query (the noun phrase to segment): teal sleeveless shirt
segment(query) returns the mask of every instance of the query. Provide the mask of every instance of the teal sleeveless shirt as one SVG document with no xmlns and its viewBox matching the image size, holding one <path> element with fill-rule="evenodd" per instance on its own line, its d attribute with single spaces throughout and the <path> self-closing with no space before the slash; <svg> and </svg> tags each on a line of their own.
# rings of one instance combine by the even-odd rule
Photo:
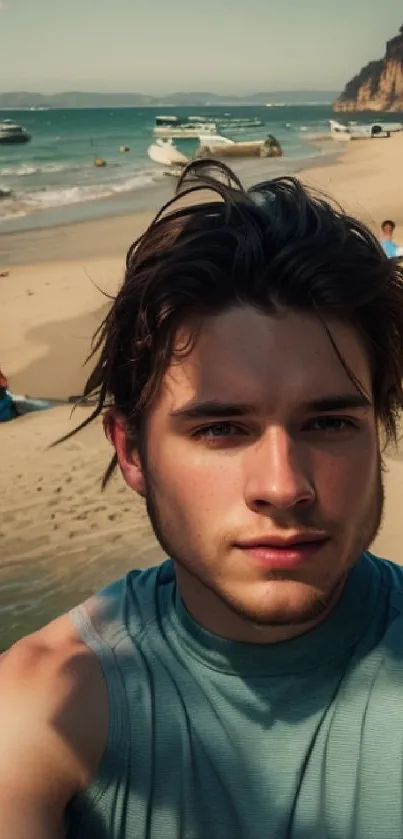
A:
<svg viewBox="0 0 403 839">
<path fill-rule="evenodd" d="M 273 645 L 238 644 L 210 634 L 191 618 L 178 595 L 172 562 L 141 572 L 133 571 L 70 614 L 85 643 L 93 650 L 103 670 L 109 694 L 110 722 L 107 746 L 96 778 L 87 793 L 72 800 L 66 811 L 67 839 L 403 839 L 403 569 L 366 553 L 349 576 L 343 595 L 329 618 L 315 629 L 297 639 Z"/>
</svg>

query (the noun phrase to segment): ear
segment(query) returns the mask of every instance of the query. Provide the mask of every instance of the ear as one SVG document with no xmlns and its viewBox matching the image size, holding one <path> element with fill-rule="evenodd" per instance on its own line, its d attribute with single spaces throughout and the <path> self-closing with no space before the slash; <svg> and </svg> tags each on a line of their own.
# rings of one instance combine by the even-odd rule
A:
<svg viewBox="0 0 403 839">
<path fill-rule="evenodd" d="M 124 417 L 113 410 L 109 410 L 105 415 L 103 419 L 104 432 L 108 440 L 115 449 L 121 471 L 126 484 L 144 498 L 146 494 L 146 485 L 138 449 L 133 448 L 133 443 L 128 434 L 126 420 Z"/>
</svg>

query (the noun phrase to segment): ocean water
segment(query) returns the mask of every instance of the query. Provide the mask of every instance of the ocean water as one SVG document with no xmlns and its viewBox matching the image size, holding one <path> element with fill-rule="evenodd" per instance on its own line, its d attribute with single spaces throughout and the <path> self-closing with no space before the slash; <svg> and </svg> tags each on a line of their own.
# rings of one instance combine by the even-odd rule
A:
<svg viewBox="0 0 403 839">
<path fill-rule="evenodd" d="M 275 135 L 283 147 L 284 157 L 278 160 L 266 160 L 262 168 L 266 177 L 297 170 L 319 156 L 326 154 L 334 143 L 317 146 L 308 137 L 327 133 L 327 120 L 332 116 L 330 106 L 260 106 L 199 108 L 151 108 L 20 111 L 0 111 L 0 120 L 11 117 L 26 127 L 33 139 L 26 145 L 0 145 L 0 189 L 12 189 L 12 198 L 0 199 L 0 232 L 44 226 L 93 217 L 103 214 L 118 214 L 157 207 L 160 193 L 167 190 L 168 179 L 164 177 L 162 168 L 150 161 L 147 155 L 156 115 L 161 112 L 180 116 L 199 115 L 204 118 L 211 117 L 217 124 L 218 132 L 233 139 L 257 139 L 270 133 Z M 196 150 L 196 141 L 181 140 L 177 145 L 190 155 Z M 260 127 L 244 128 L 237 120 L 257 118 L 263 123 Z M 99 169 L 93 164 L 96 157 L 103 157 L 108 165 Z M 131 148 L 127 153 L 120 153 L 122 144 Z"/>
<path fill-rule="evenodd" d="M 283 161 L 267 161 L 269 172 L 284 171 L 284 166 L 313 157 L 321 152 L 305 140 L 305 128 L 314 133 L 326 131 L 326 120 L 332 115 L 329 107 L 244 107 L 133 109 L 97 109 L 0 112 L 0 119 L 11 118 L 24 125 L 33 138 L 27 145 L 0 145 L 0 189 L 12 189 L 12 198 L 0 200 L 0 232 L 83 218 L 91 218 L 103 212 L 121 213 L 150 205 L 157 199 L 158 188 L 165 180 L 162 168 L 150 161 L 147 155 L 156 115 L 161 112 L 179 116 L 198 115 L 216 120 L 219 132 L 233 139 L 257 139 L 273 133 L 284 147 Z M 255 117 L 263 122 L 262 126 L 244 129 L 236 120 Z M 196 141 L 182 139 L 178 144 L 183 152 L 192 154 L 196 147 Z M 93 164 L 96 157 L 103 157 L 108 165 L 99 169 Z M 122 145 L 131 147 L 128 153 L 119 152 Z"/>
</svg>

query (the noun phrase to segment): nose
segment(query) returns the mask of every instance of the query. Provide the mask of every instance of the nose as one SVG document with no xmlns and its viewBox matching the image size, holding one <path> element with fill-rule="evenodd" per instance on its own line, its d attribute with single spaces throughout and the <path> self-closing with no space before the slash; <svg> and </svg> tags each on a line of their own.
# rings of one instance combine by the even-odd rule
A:
<svg viewBox="0 0 403 839">
<path fill-rule="evenodd" d="M 245 500 L 250 509 L 261 511 L 265 506 L 275 508 L 279 510 L 287 510 L 296 506 L 309 506 L 315 501 L 316 493 L 313 478 L 310 474 L 310 465 L 306 450 L 303 443 L 293 440 L 285 428 L 278 427 L 270 427 L 253 451 L 249 450 L 246 468 L 245 493 Z"/>
</svg>

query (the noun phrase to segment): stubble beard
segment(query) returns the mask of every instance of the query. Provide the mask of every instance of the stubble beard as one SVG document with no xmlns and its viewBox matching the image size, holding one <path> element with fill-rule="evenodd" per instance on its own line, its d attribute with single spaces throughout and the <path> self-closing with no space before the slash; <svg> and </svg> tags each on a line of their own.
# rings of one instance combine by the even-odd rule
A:
<svg viewBox="0 0 403 839">
<path fill-rule="evenodd" d="M 181 537 L 177 535 L 174 528 L 166 526 L 160 508 L 154 483 L 150 475 L 146 476 L 147 491 L 146 498 L 146 509 L 155 535 L 165 554 L 178 566 L 194 579 L 195 585 L 204 587 L 214 594 L 233 614 L 259 629 L 274 627 L 299 626 L 320 619 L 337 599 L 348 573 L 358 562 L 363 552 L 367 550 L 374 540 L 381 526 L 384 507 L 384 490 L 380 464 L 377 479 L 372 496 L 355 530 L 356 536 L 347 553 L 339 574 L 326 591 L 312 588 L 304 606 L 294 612 L 290 610 L 283 614 L 279 614 L 274 610 L 268 610 L 266 602 L 261 608 L 249 609 L 244 603 L 228 594 L 221 586 L 217 586 L 201 572 L 202 563 L 189 563 L 189 552 L 182 549 Z M 283 571 L 279 572 L 273 571 L 266 577 L 267 583 L 293 583 L 292 578 Z"/>
</svg>

